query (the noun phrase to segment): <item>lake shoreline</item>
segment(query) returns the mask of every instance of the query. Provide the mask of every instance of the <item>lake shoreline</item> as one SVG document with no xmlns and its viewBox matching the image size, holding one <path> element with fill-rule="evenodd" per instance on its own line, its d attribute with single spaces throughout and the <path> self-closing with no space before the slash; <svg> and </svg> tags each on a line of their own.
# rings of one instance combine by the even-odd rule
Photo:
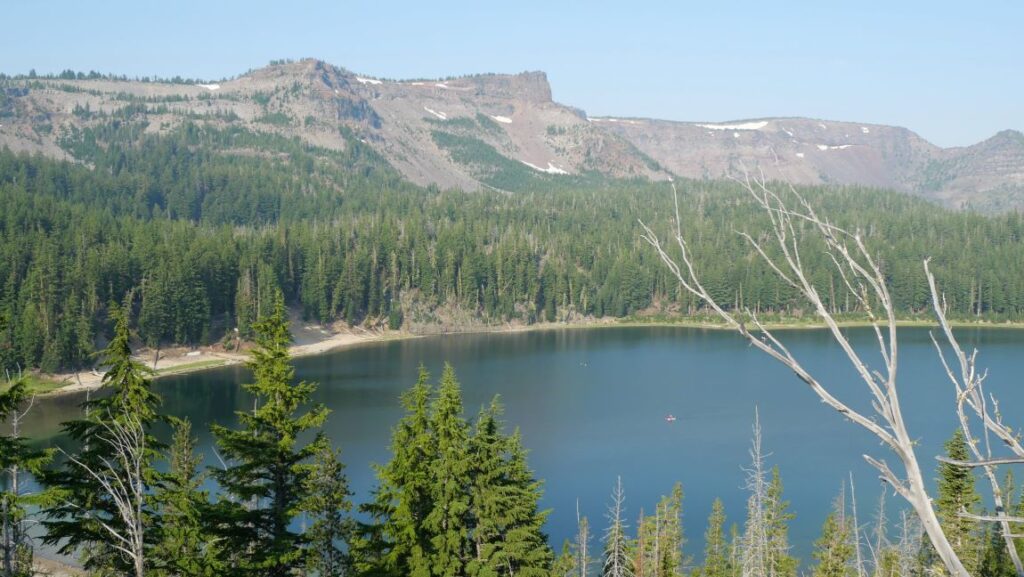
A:
<svg viewBox="0 0 1024 577">
<path fill-rule="evenodd" d="M 645 320 L 633 318 L 619 319 L 599 319 L 590 318 L 572 321 L 543 322 L 530 325 L 507 325 L 484 326 L 426 333 L 412 333 L 405 331 L 363 332 L 357 333 L 352 330 L 327 335 L 322 338 L 290 347 L 291 358 L 314 356 L 342 349 L 397 340 L 458 335 L 487 334 L 511 334 L 543 331 L 654 327 L 699 329 L 721 331 L 734 331 L 723 323 L 690 318 Z M 248 359 L 248 353 L 208 349 L 199 351 L 191 351 L 173 356 L 160 358 L 153 379 L 195 373 L 245 363 Z M 44 379 L 68 384 L 38 393 L 40 397 L 66 396 L 98 389 L 101 385 L 102 375 L 94 371 L 53 375 L 44 375 Z M 764 326 L 770 330 L 792 331 L 805 330 L 824 330 L 828 328 L 823 322 L 767 322 Z M 952 328 L 1010 329 L 1015 330 L 1024 329 L 1024 323 L 1006 322 L 1007 323 L 950 321 Z M 919 327 L 939 327 L 935 321 L 913 319 L 896 321 L 898 328 Z M 839 328 L 864 328 L 872 326 L 868 320 L 846 320 L 838 322 Z M 145 355 L 135 355 L 136 360 L 148 366 Z"/>
</svg>

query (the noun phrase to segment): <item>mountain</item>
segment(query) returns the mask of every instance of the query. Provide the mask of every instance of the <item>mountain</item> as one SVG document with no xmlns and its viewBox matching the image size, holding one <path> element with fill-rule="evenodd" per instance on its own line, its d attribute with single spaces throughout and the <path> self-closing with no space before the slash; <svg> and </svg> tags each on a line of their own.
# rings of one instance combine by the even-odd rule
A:
<svg viewBox="0 0 1024 577">
<path fill-rule="evenodd" d="M 941 149 L 905 128 L 796 118 L 777 118 L 718 123 L 677 122 L 627 118 L 590 118 L 581 110 L 554 102 L 545 73 L 533 71 L 515 75 L 477 75 L 446 79 L 395 81 L 361 76 L 317 60 L 277 63 L 219 83 L 133 81 L 69 74 L 54 78 L 0 79 L 0 145 L 61 158 L 71 157 L 65 138 L 74 131 L 106 125 L 127 113 L 146 118 L 146 133 L 169 132 L 188 122 L 283 136 L 329 150 L 345 150 L 356 139 L 371 147 L 407 179 L 418 184 L 474 190 L 483 186 L 511 191 L 562 178 L 638 178 L 664 181 L 673 175 L 698 179 L 715 179 L 736 174 L 744 168 L 795 183 L 863 184 L 919 194 L 953 206 L 996 211 L 1024 207 L 1024 135 L 1008 130 L 971 147 Z M 242 146 L 221 153 L 259 154 Z"/>
<path fill-rule="evenodd" d="M 957 208 L 970 206 L 979 210 L 995 211 L 1024 207 L 1024 134 L 1008 130 L 974 146 L 943 149 L 932 144 L 906 128 L 869 124 L 795 118 L 772 118 L 716 123 L 701 123 L 622 118 L 590 118 L 591 122 L 623 137 L 674 174 L 694 178 L 722 178 L 747 172 L 797 184 L 854 184 L 874 186 L 918 194 Z"/>
</svg>

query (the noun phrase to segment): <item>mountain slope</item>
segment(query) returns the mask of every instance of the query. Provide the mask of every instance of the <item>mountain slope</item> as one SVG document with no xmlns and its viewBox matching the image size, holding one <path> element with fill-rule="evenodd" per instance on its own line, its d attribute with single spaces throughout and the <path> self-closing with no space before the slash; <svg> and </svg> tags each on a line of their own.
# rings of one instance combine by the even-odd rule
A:
<svg viewBox="0 0 1024 577">
<path fill-rule="evenodd" d="M 962 148 L 940 149 L 906 128 L 797 118 L 772 118 L 719 123 L 702 123 L 623 118 L 589 118 L 580 110 L 554 102 L 546 76 L 539 71 L 512 75 L 478 75 L 442 80 L 395 81 L 363 77 L 316 60 L 273 64 L 216 85 L 75 78 L 0 79 L 0 146 L 69 158 L 68 136 L 88 128 L 108 130 L 121 119 L 143 120 L 146 133 L 167 133 L 186 123 L 283 136 L 329 150 L 343 150 L 357 140 L 371 147 L 407 179 L 417 184 L 475 190 L 482 186 L 512 191 L 541 187 L 563 178 L 586 179 L 603 177 L 663 180 L 672 174 L 697 179 L 714 179 L 741 174 L 743 170 L 799 184 L 855 184 L 890 188 L 931 198 L 951 206 L 994 211 L 1024 208 L 1024 135 L 1007 130 L 982 143 Z M 266 154 L 242 147 L 216 151 L 225 154 Z"/>
<path fill-rule="evenodd" d="M 312 145 L 339 150 L 346 146 L 346 134 L 371 145 L 408 179 L 417 184 L 474 189 L 494 178 L 495 163 L 473 162 L 475 156 L 488 156 L 506 163 L 503 174 L 512 173 L 521 179 L 598 172 L 604 176 L 662 178 L 668 177 L 625 140 L 588 122 L 582 112 L 553 102 L 544 73 L 470 76 L 446 81 L 387 82 L 358 76 L 314 59 L 299 62 L 272 65 L 218 84 L 183 84 L 67 79 L 8 80 L 4 88 L 5 100 L 0 102 L 0 145 L 64 158 L 60 139 L 74 129 L 104 125 L 126 113 L 145 116 L 148 132 L 168 132 L 185 122 L 240 127 L 250 131 L 296 137 Z"/>
<path fill-rule="evenodd" d="M 856 184 L 883 187 L 922 195 L 955 207 L 972 206 L 982 209 L 999 210 L 1024 207 L 1024 135 L 1014 131 L 1005 131 L 988 140 L 970 147 L 941 149 L 905 128 L 878 125 L 793 118 L 773 118 L 722 123 L 691 123 L 641 119 L 591 118 L 592 122 L 631 141 L 642 151 L 676 174 L 694 178 L 720 178 L 741 173 L 745 169 L 753 174 L 800 184 Z"/>
</svg>

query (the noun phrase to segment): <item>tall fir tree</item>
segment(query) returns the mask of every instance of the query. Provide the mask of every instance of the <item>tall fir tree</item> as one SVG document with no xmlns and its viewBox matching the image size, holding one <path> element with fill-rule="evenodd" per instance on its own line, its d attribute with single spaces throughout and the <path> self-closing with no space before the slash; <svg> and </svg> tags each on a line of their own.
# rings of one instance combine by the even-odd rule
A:
<svg viewBox="0 0 1024 577">
<path fill-rule="evenodd" d="M 683 575 L 685 562 L 683 550 L 686 542 L 683 529 L 683 510 L 682 506 L 683 498 L 682 484 L 677 481 L 670 494 L 661 498 L 657 508 L 659 522 L 656 534 L 658 538 L 657 567 L 656 577 L 678 577 Z"/>
<path fill-rule="evenodd" d="M 972 469 L 958 466 L 942 461 L 938 468 L 936 511 L 941 526 L 955 552 L 969 573 L 974 574 L 981 566 L 981 538 L 979 527 L 976 522 L 961 515 L 963 511 L 978 514 L 980 505 L 980 497 L 976 490 L 974 473 Z M 945 444 L 946 455 L 952 460 L 966 461 L 971 459 L 963 432 L 958 428 Z"/>
<path fill-rule="evenodd" d="M 430 467 L 430 473 L 433 481 L 431 485 L 431 509 L 424 521 L 423 526 L 430 536 L 432 549 L 429 559 L 430 574 L 436 577 L 444 577 L 463 574 L 470 556 L 469 540 L 470 520 L 470 500 L 469 493 L 471 465 L 468 448 L 469 430 L 463 415 L 463 405 L 459 385 L 453 368 L 446 364 L 439 383 L 437 395 L 432 404 L 430 426 L 436 456 Z"/>
<path fill-rule="evenodd" d="M 0 569 L 5 577 L 27 577 L 33 573 L 33 540 L 29 533 L 30 521 L 28 516 L 30 497 L 26 492 L 26 475 L 42 473 L 42 468 L 50 459 L 52 453 L 33 448 L 20 434 L 20 421 L 31 408 L 32 401 L 28 399 L 26 379 L 22 376 L 13 380 L 9 380 L 0 394 L 0 422 L 7 430 L 0 437 L 0 468 L 3 490 L 0 494 Z"/>
<path fill-rule="evenodd" d="M 1016 572 L 1003 537 L 1001 525 L 997 523 L 993 523 L 988 526 L 986 537 L 984 541 L 985 549 L 983 553 L 982 565 L 980 573 L 985 576 L 1000 577 L 1016 577 Z M 1004 508 L 1007 514 L 1012 516 L 1021 517 L 1024 512 L 1024 506 L 1017 496 L 1017 490 L 1012 470 L 1007 470 L 1002 488 Z M 1013 540 L 1018 555 L 1024 554 L 1024 540 L 1017 538 Z M 1011 534 L 1019 535 L 1023 529 L 1021 523 L 1010 523 Z"/>
<path fill-rule="evenodd" d="M 303 505 L 303 513 L 310 524 L 305 534 L 308 541 L 307 570 L 319 577 L 341 577 L 350 573 L 351 558 L 346 545 L 351 541 L 354 524 L 349 514 L 352 508 L 350 491 L 344 465 L 338 453 L 325 443 L 320 446 L 314 458 L 312 472 L 305 480 L 306 501 Z"/>
<path fill-rule="evenodd" d="M 579 577 L 577 563 L 578 559 L 576 553 L 570 540 L 566 539 L 563 543 L 561 551 L 557 556 L 552 564 L 551 577 Z"/>
<path fill-rule="evenodd" d="M 852 541 L 853 527 L 852 520 L 846 518 L 844 509 L 845 503 L 841 496 L 835 503 L 834 510 L 828 514 L 822 528 L 822 534 L 816 542 L 812 557 L 818 562 L 813 571 L 813 577 L 853 577 L 856 573 L 852 565 L 855 558 L 855 551 Z"/>
<path fill-rule="evenodd" d="M 783 486 L 778 466 L 773 466 L 771 474 L 771 479 L 768 486 L 766 504 L 766 516 L 770 570 L 770 574 L 774 577 L 795 577 L 799 564 L 799 560 L 790 555 L 791 546 L 789 542 L 788 533 L 789 522 L 795 518 L 795 514 L 789 511 L 789 502 L 783 498 Z"/>
<path fill-rule="evenodd" d="M 551 571 L 552 553 L 542 529 L 548 512 L 539 510 L 538 503 L 541 496 L 541 483 L 535 479 L 526 462 L 526 454 L 521 445 L 518 430 L 510 438 L 502 434 L 499 417 L 502 409 L 496 396 L 488 408 L 480 412 L 470 444 L 471 475 L 470 500 L 474 557 L 467 567 L 468 575 L 511 577 L 515 575 L 542 577 Z"/>
<path fill-rule="evenodd" d="M 717 498 L 713 502 L 711 512 L 708 519 L 705 535 L 704 564 L 694 573 L 700 577 L 733 577 L 734 571 L 730 557 L 729 546 L 725 533 L 726 516 L 723 502 Z"/>
<path fill-rule="evenodd" d="M 316 432 L 312 441 L 304 443 L 301 437 L 320 428 L 326 419 L 327 410 L 319 404 L 302 413 L 316 388 L 315 384 L 305 382 L 293 383 L 294 375 L 288 349 L 291 339 L 286 320 L 283 299 L 278 292 L 273 314 L 255 323 L 256 345 L 248 363 L 255 381 L 242 387 L 254 397 L 255 405 L 252 411 L 238 411 L 241 429 L 235 430 L 216 424 L 211 428 L 228 467 L 214 470 L 214 475 L 226 496 L 215 510 L 216 531 L 224 543 L 225 563 L 233 574 L 285 577 L 305 565 L 307 537 L 291 528 L 292 520 L 301 513 L 308 496 L 307 480 L 315 468 L 310 462 L 328 443 L 322 432 Z"/>
<path fill-rule="evenodd" d="M 174 429 L 168 457 L 169 464 L 168 471 L 162 475 L 161 481 L 155 495 L 162 524 L 160 537 L 154 548 L 154 567 L 156 575 L 168 577 L 214 577 L 220 574 L 224 568 L 218 559 L 217 545 L 208 531 L 205 517 L 208 513 L 209 494 L 201 488 L 205 478 L 199 469 L 202 458 L 196 453 L 196 440 L 192 434 L 191 422 L 174 418 L 172 422 Z"/>
<path fill-rule="evenodd" d="M 433 392 L 428 372 L 421 366 L 417 380 L 412 388 L 402 394 L 401 403 L 406 413 L 393 430 L 391 447 L 392 459 L 385 465 L 377 467 L 378 484 L 371 502 L 362 506 L 362 511 L 369 514 L 372 520 L 359 526 L 358 535 L 354 542 L 356 570 L 361 574 L 374 575 L 406 575 L 412 577 L 429 577 L 430 571 L 427 563 L 433 547 L 424 524 L 432 508 L 432 464 L 435 459 L 436 449 L 431 433 L 430 403 Z"/>
<path fill-rule="evenodd" d="M 42 479 L 47 488 L 47 501 L 52 505 L 47 511 L 45 543 L 56 547 L 63 554 L 81 553 L 84 567 L 93 572 L 142 576 L 151 564 L 150 555 L 160 529 L 153 494 L 159 477 L 154 466 L 162 446 L 149 432 L 158 417 L 159 397 L 151 391 L 148 370 L 131 358 L 129 323 L 126 303 L 124 309 L 111 304 L 111 316 L 115 323 L 114 336 L 101 356 L 107 368 L 102 380 L 102 388 L 110 392 L 109 396 L 88 399 L 83 405 L 85 418 L 64 423 L 63 431 L 77 449 L 62 452 L 67 458 L 63 467 L 45 474 Z"/>
</svg>

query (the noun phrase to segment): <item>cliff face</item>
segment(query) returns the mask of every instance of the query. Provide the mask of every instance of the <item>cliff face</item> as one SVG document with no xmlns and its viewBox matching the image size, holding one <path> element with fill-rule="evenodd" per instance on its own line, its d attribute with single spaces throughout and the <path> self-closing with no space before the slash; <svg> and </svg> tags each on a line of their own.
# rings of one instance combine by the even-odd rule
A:
<svg viewBox="0 0 1024 577">
<path fill-rule="evenodd" d="M 774 118 L 718 123 L 694 123 L 636 119 L 593 118 L 592 121 L 632 142 L 642 151 L 676 174 L 696 178 L 722 178 L 745 170 L 774 179 L 803 184 L 857 184 L 889 188 L 930 197 L 955 207 L 970 206 L 984 210 L 999 210 L 1024 207 L 1024 136 L 1015 131 L 1005 131 L 988 140 L 970 147 L 941 149 L 905 128 L 880 125 L 795 118 Z"/>
<path fill-rule="evenodd" d="M 676 122 L 628 118 L 588 118 L 582 111 L 552 101 L 550 85 L 543 71 L 509 75 L 479 75 L 440 80 L 397 81 L 365 77 L 314 59 L 267 66 L 226 82 L 200 85 L 105 80 L 21 79 L 2 81 L 0 104 L 0 145 L 65 158 L 70 155 L 60 145 L 62 133 L 111 121 L 131 105 L 134 118 L 144 118 L 147 133 L 168 132 L 187 122 L 296 137 L 310 144 L 331 149 L 344 149 L 352 136 L 374 148 L 407 178 L 415 183 L 474 189 L 487 185 L 498 172 L 548 176 L 598 173 L 610 177 L 665 179 L 673 174 L 697 179 L 729 177 L 745 170 L 796 183 L 864 184 L 924 195 L 952 205 L 997 210 L 1024 207 L 1024 135 L 1008 130 L 984 142 L 965 148 L 939 149 L 905 128 L 798 118 L 772 118 L 719 123 Z"/>
</svg>

